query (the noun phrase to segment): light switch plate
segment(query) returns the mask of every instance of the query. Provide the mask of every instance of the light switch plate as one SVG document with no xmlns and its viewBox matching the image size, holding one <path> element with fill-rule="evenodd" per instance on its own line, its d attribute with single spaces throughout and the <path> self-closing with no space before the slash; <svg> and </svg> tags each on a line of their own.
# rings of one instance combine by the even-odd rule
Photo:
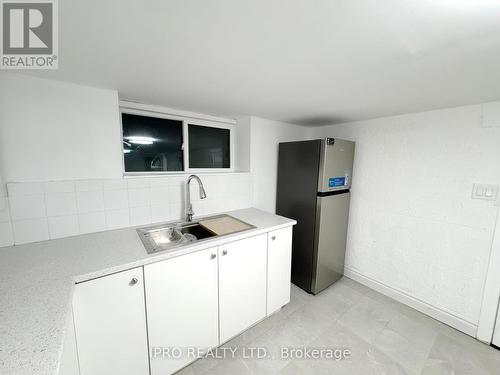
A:
<svg viewBox="0 0 500 375">
<path fill-rule="evenodd" d="M 485 200 L 496 201 L 498 196 L 498 185 L 486 184 L 474 184 L 473 187 L 472 199 L 480 199 Z"/>
</svg>

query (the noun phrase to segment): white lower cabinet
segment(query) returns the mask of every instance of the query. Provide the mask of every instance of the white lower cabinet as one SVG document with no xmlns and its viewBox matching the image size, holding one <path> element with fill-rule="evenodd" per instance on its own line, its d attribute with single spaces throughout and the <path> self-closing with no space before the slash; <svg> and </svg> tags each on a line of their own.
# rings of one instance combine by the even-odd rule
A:
<svg viewBox="0 0 500 375">
<path fill-rule="evenodd" d="M 500 347 L 500 308 L 497 313 L 497 317 L 492 340 L 492 344 L 496 346 Z M 499 305 L 500 307 L 500 303 L 499 301 Z"/>
<path fill-rule="evenodd" d="M 107 375 L 111 374 L 130 375 L 149 375 L 148 355 L 142 267 L 77 284 L 74 289 L 73 310 L 79 365 L 81 375 Z"/>
<path fill-rule="evenodd" d="M 217 248 L 212 248 L 152 264 L 144 266 L 146 299 L 147 320 L 151 361 L 151 375 L 163 375 L 172 373 L 180 369 L 193 360 L 194 350 L 205 351 L 218 345 L 218 281 Z"/>
<path fill-rule="evenodd" d="M 220 342 L 223 343 L 241 332 L 266 316 L 266 275 L 267 253 L 267 233 L 223 245 L 218 247 L 219 263 L 219 310 L 220 332 Z"/>
<path fill-rule="evenodd" d="M 58 374 L 65 375 L 79 375 L 79 370 L 78 357 L 76 343 L 76 339 L 74 327 L 73 313 L 72 310 L 68 319 L 64 341 L 63 351 L 60 360 Z"/>
<path fill-rule="evenodd" d="M 292 226 L 274 231 L 268 233 L 268 244 L 267 275 L 267 315 L 271 314 L 290 302 L 291 268 Z"/>
<path fill-rule="evenodd" d="M 80 375 L 118 374 L 123 375 L 167 375 L 175 372 L 188 364 L 208 350 L 222 344 L 289 302 L 290 298 L 290 277 L 292 228 L 290 227 L 199 251 L 85 282 L 76 285 L 73 303 L 74 320 Z"/>
</svg>

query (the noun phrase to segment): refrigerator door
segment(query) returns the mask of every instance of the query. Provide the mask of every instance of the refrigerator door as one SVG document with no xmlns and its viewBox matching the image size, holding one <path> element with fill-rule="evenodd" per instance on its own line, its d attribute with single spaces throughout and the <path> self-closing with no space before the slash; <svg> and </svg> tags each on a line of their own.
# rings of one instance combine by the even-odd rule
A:
<svg viewBox="0 0 500 375">
<path fill-rule="evenodd" d="M 318 183 L 318 192 L 328 192 L 349 189 L 351 185 L 351 181 L 354 153 L 354 142 L 349 141 L 336 138 L 328 138 L 321 141 L 321 155 L 319 176 Z"/>
<path fill-rule="evenodd" d="M 313 267 L 312 293 L 316 294 L 329 286 L 342 277 L 344 270 L 344 266 L 348 221 L 350 193 L 345 190 L 334 195 L 322 196 L 317 196 L 317 222 L 315 248 L 314 249 L 315 254 L 314 259 L 315 263 Z"/>
<path fill-rule="evenodd" d="M 313 270 L 313 250 L 316 233 L 317 185 L 320 161 L 321 140 L 279 143 L 277 194 L 276 214 L 297 220 L 297 224 L 293 228 L 292 257 L 292 283 L 311 293 L 311 285 Z"/>
</svg>

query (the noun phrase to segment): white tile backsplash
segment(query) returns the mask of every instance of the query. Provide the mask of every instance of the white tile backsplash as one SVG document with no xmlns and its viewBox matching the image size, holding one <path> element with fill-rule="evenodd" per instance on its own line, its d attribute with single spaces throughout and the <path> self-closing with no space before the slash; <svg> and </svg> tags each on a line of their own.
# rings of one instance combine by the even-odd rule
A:
<svg viewBox="0 0 500 375">
<path fill-rule="evenodd" d="M 128 208 L 128 190 L 105 190 L 104 193 L 104 204 L 106 210 L 110 210 L 123 209 Z"/>
<path fill-rule="evenodd" d="M 142 225 L 149 224 L 152 222 L 151 215 L 151 208 L 148 204 L 147 206 L 139 207 L 131 207 L 130 210 L 130 224 L 134 226 L 138 225 Z"/>
<path fill-rule="evenodd" d="M 157 205 L 168 204 L 170 200 L 170 191 L 168 185 L 167 186 L 159 187 L 152 187 L 150 191 L 151 191 L 151 205 Z"/>
<path fill-rule="evenodd" d="M 10 200 L 6 199 L 6 203 L 5 207 L 1 210 L 0 211 L 0 223 L 9 222 L 11 221 L 11 216 L 9 206 L 9 201 Z"/>
<path fill-rule="evenodd" d="M 146 177 L 139 177 L 137 178 L 131 178 L 127 180 L 126 179 L 129 190 L 130 189 L 150 188 L 150 179 Z"/>
<path fill-rule="evenodd" d="M 11 223 L 8 221 L 4 222 L 0 222 L 0 247 L 9 246 L 13 244 L 14 242 L 13 232 Z"/>
<path fill-rule="evenodd" d="M 0 247 L 101 231 L 139 225 L 183 219 L 184 215 L 185 185 L 188 175 L 138 177 L 109 180 L 87 180 L 11 183 L 7 184 L 9 195 L 6 208 L 0 212 Z M 230 174 L 218 174 L 200 175 L 207 193 L 207 199 L 200 200 L 198 187 L 196 181 L 191 184 L 193 209 L 196 215 L 207 215 L 252 206 L 253 192 L 251 175 L 247 173 L 234 173 Z"/>
<path fill-rule="evenodd" d="M 67 215 L 69 216 L 48 217 L 49 234 L 51 239 L 72 236 L 79 234 L 79 226 L 78 219 L 77 215 Z"/>
<path fill-rule="evenodd" d="M 104 212 L 95 212 L 91 213 L 84 213 L 78 215 L 79 226 L 79 230 L 80 234 L 90 233 L 94 232 L 98 232 L 106 230 L 106 220 Z"/>
<path fill-rule="evenodd" d="M 45 200 L 47 212 L 47 216 L 51 217 L 55 216 L 72 215 L 76 214 L 77 212 L 76 194 L 73 191 L 68 193 L 51 193 L 45 195 Z"/>
<path fill-rule="evenodd" d="M 129 187 L 128 194 L 129 207 L 135 207 L 150 206 L 150 189 L 148 188 L 136 188 L 130 189 Z"/>
<path fill-rule="evenodd" d="M 182 200 L 185 193 L 184 191 L 185 189 L 182 185 L 178 184 L 171 184 L 173 185 L 169 185 L 168 192 L 168 194 L 171 200 L 174 201 Z"/>
<path fill-rule="evenodd" d="M 8 183 L 7 186 L 8 196 L 12 197 L 18 195 L 22 196 L 32 194 L 44 194 L 44 188 L 43 183 L 39 182 L 26 182 L 24 183 Z"/>
<path fill-rule="evenodd" d="M 152 222 L 162 222 L 170 220 L 170 218 L 174 215 L 170 215 L 171 209 L 169 204 L 164 204 L 162 205 L 153 205 L 151 206 L 151 210 Z"/>
<path fill-rule="evenodd" d="M 106 211 L 106 228 L 110 230 L 112 229 L 116 229 L 125 227 L 130 226 L 130 214 L 129 209 L 120 209 L 118 210 L 112 210 Z"/>
<path fill-rule="evenodd" d="M 93 212 L 104 211 L 104 198 L 103 191 L 85 191 L 77 193 L 77 201 L 78 213 L 88 213 Z"/>
<path fill-rule="evenodd" d="M 12 221 L 13 220 L 22 220 L 29 219 L 42 218 L 46 217 L 45 196 L 42 194 L 30 194 L 28 195 L 15 195 L 9 198 Z"/>
<path fill-rule="evenodd" d="M 45 192 L 46 194 L 55 193 L 68 193 L 75 192 L 75 182 L 73 181 L 52 181 L 48 182 L 45 182 L 44 187 Z"/>
<path fill-rule="evenodd" d="M 168 186 L 175 178 L 176 177 L 168 177 L 162 176 L 160 177 L 152 177 L 150 180 L 150 186 L 151 188 Z M 169 180 L 172 179 L 172 181 Z"/>
<path fill-rule="evenodd" d="M 76 180 L 75 183 L 76 191 L 102 191 L 103 187 L 103 181 L 99 180 Z"/>
<path fill-rule="evenodd" d="M 127 180 L 123 179 L 112 179 L 110 180 L 104 180 L 103 183 L 103 189 L 106 190 L 114 190 L 127 189 Z"/>
<path fill-rule="evenodd" d="M 32 219 L 13 221 L 13 228 L 14 238 L 15 244 L 19 244 L 42 241 L 50 239 L 48 228 L 47 218 L 39 218 L 37 219 Z"/>
<path fill-rule="evenodd" d="M 183 219 L 184 219 L 184 209 L 183 211 L 184 206 L 180 203 L 176 202 L 177 203 L 173 203 L 169 204 L 169 210 L 170 220 Z M 197 215 L 202 215 L 198 211 Z"/>
</svg>

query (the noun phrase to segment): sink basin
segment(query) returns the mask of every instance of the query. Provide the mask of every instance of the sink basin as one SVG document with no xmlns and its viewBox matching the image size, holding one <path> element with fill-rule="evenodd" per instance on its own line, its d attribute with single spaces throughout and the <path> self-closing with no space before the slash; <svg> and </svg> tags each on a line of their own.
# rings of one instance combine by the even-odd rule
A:
<svg viewBox="0 0 500 375">
<path fill-rule="evenodd" d="M 210 231 L 198 223 L 191 223 L 193 224 L 189 224 L 182 226 L 178 227 L 181 233 L 185 235 L 188 234 L 196 237 L 196 240 L 199 240 L 215 236 L 216 234 Z"/>
<path fill-rule="evenodd" d="M 137 229 L 138 234 L 148 254 L 174 249 L 192 242 L 207 239 L 213 237 L 219 237 L 225 234 L 217 234 L 206 228 L 198 222 L 180 222 L 174 223 L 159 224 L 147 227 Z M 206 218 L 204 220 L 218 218 L 231 217 L 228 215 L 224 214 Z M 250 229 L 255 227 L 244 222 Z"/>
<path fill-rule="evenodd" d="M 175 247 L 180 245 L 184 238 L 182 234 L 173 226 L 157 226 L 137 229 L 137 232 L 146 250 L 149 254 Z"/>
<path fill-rule="evenodd" d="M 186 244 L 192 242 L 215 236 L 216 235 L 196 222 L 192 223 L 166 224 L 137 229 L 137 232 L 148 254 L 150 254 L 175 248 Z"/>
<path fill-rule="evenodd" d="M 152 242 L 153 241 L 156 245 L 161 246 L 167 246 L 171 244 L 176 243 L 182 240 L 182 235 L 176 228 L 172 227 L 166 227 L 162 228 L 149 231 L 148 230 L 147 234 Z"/>
</svg>

